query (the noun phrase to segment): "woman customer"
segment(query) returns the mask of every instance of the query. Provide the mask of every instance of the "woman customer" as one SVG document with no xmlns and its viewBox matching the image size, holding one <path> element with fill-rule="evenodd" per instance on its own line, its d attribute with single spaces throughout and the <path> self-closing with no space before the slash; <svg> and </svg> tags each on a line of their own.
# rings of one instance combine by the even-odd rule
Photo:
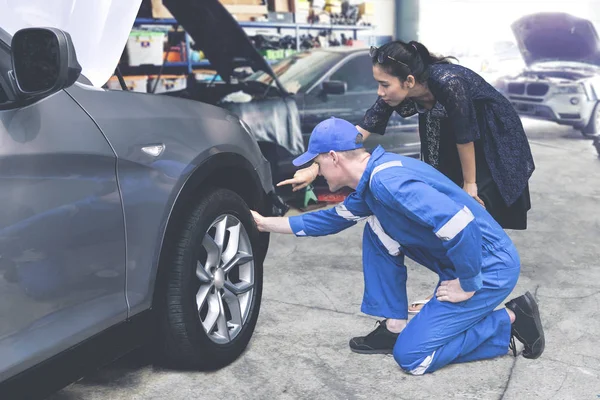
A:
<svg viewBox="0 0 600 400">
<path fill-rule="evenodd" d="M 373 76 L 379 85 L 377 101 L 366 113 L 362 122 L 357 127 L 366 139 L 371 133 L 384 134 L 389 119 L 394 111 L 406 118 L 419 113 L 419 129 L 422 159 L 442 172 L 479 202 L 504 229 L 524 230 L 527 226 L 527 211 L 531 208 L 528 183 L 535 167 L 529 144 L 520 119 L 510 102 L 479 75 L 467 68 L 450 62 L 447 57 L 438 57 L 430 53 L 424 45 L 415 41 L 408 42 L 393 41 L 379 48 L 371 47 L 370 54 L 373 64 Z M 293 178 L 282 182 L 277 185 L 292 184 L 294 190 L 299 190 L 311 183 L 318 175 L 318 166 L 314 164 L 298 171 Z M 408 310 L 413 313 L 418 312 L 427 299 L 412 303 Z"/>
</svg>

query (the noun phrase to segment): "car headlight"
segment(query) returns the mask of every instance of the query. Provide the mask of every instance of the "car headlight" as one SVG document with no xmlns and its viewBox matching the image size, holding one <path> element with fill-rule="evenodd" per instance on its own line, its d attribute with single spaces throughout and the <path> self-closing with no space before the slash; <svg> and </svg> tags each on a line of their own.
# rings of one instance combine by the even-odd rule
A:
<svg viewBox="0 0 600 400">
<path fill-rule="evenodd" d="M 572 94 L 583 93 L 583 89 L 581 85 L 562 85 L 554 87 L 552 93 L 555 94 Z"/>
</svg>

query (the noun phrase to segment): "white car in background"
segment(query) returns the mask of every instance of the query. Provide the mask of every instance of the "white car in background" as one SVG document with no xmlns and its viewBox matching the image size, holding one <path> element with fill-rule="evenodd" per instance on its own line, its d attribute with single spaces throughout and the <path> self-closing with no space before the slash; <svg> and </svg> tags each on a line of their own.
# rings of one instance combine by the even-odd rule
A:
<svg viewBox="0 0 600 400">
<path fill-rule="evenodd" d="M 596 30 L 591 22 L 565 13 L 538 13 L 521 18 L 512 24 L 512 29 L 527 67 L 519 73 L 498 79 L 494 84 L 511 102 L 520 115 L 571 126 L 587 136 L 596 136 L 600 131 L 600 41 Z"/>
</svg>

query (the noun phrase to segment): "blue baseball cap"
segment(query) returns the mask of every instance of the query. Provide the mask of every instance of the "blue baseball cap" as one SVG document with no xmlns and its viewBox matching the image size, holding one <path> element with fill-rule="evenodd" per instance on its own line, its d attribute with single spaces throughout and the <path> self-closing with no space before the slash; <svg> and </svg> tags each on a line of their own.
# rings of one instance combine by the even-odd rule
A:
<svg viewBox="0 0 600 400">
<path fill-rule="evenodd" d="M 311 134 L 307 151 L 292 161 L 295 166 L 301 166 L 315 159 L 319 154 L 326 153 L 330 151 L 347 151 L 362 148 L 363 146 L 362 134 L 356 129 L 356 126 L 345 120 L 333 117 L 323 121 L 316 126 Z"/>
</svg>

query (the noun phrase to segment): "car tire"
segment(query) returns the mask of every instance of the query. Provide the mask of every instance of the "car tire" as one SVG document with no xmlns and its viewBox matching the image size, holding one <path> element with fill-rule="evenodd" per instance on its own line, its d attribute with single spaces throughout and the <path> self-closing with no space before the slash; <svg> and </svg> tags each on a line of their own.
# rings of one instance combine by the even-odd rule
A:
<svg viewBox="0 0 600 400">
<path fill-rule="evenodd" d="M 162 360 L 166 366 L 187 369 L 214 370 L 226 366 L 239 357 L 246 348 L 253 334 L 259 313 L 263 281 L 262 254 L 264 250 L 259 239 L 259 235 L 248 207 L 242 198 L 234 192 L 226 189 L 216 189 L 206 195 L 187 213 L 182 215 L 178 231 L 169 238 L 170 244 L 163 266 L 163 289 L 158 302 L 158 319 Z"/>
<path fill-rule="evenodd" d="M 593 144 L 596 149 L 597 153 L 598 153 L 598 157 L 600 157 L 600 136 L 597 136 L 594 140 Z"/>
<path fill-rule="evenodd" d="M 594 137 L 600 135 L 600 102 L 598 102 L 594 108 L 589 121 L 587 125 L 581 131 L 584 136 L 589 137 Z"/>
</svg>

